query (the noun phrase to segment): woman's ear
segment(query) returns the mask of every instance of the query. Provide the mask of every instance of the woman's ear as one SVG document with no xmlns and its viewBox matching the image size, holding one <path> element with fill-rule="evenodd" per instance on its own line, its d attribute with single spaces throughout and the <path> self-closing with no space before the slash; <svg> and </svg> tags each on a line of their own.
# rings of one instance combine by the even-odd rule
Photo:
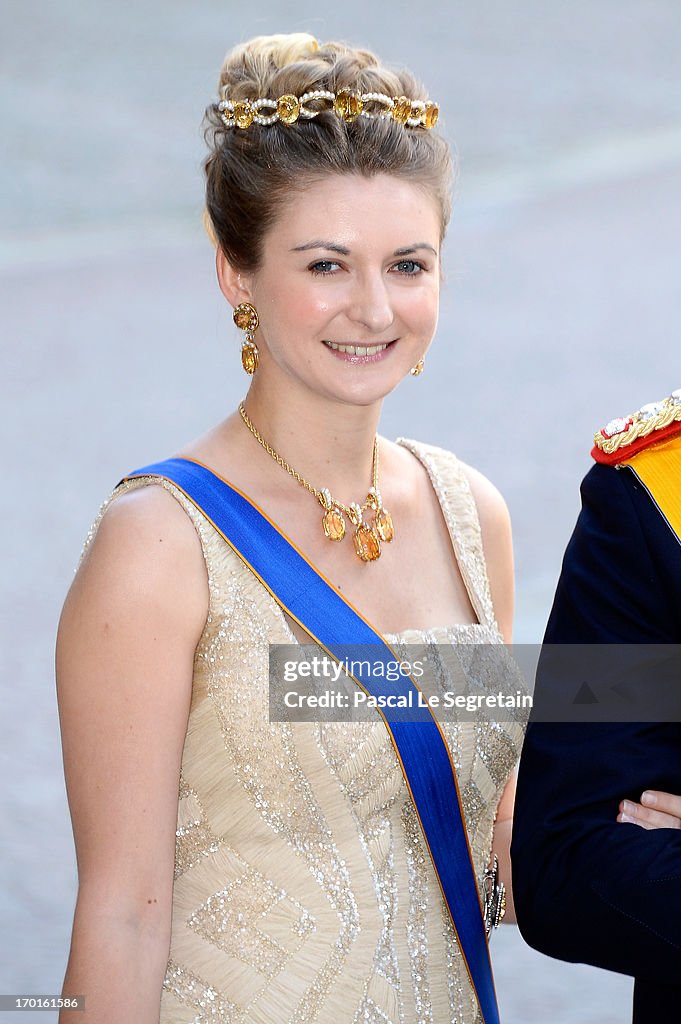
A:
<svg viewBox="0 0 681 1024">
<path fill-rule="evenodd" d="M 222 249 L 218 246 L 216 250 L 216 269 L 218 281 L 221 291 L 232 307 L 236 307 L 239 303 L 251 301 L 250 276 L 240 272 L 229 262 Z"/>
</svg>

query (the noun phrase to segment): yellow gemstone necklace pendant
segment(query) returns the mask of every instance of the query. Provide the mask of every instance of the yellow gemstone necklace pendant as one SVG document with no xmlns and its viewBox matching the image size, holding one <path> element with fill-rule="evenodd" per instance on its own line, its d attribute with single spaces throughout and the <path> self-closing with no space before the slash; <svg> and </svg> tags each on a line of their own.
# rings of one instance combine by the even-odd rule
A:
<svg viewBox="0 0 681 1024">
<path fill-rule="evenodd" d="M 239 406 L 239 412 L 245 425 L 265 451 L 302 486 L 317 498 L 323 510 L 322 527 L 325 536 L 332 541 L 342 541 L 346 534 L 346 519 L 354 529 L 353 538 L 355 553 L 363 562 L 377 561 L 381 553 L 381 542 L 388 543 L 393 540 L 395 531 L 391 514 L 383 505 L 378 485 L 378 466 L 379 462 L 378 439 L 374 439 L 372 467 L 372 484 L 363 504 L 353 503 L 347 506 L 333 498 L 328 488 L 316 489 L 304 478 L 265 441 L 246 413 L 243 401 Z M 367 511 L 370 517 L 368 523 L 365 517 Z"/>
</svg>

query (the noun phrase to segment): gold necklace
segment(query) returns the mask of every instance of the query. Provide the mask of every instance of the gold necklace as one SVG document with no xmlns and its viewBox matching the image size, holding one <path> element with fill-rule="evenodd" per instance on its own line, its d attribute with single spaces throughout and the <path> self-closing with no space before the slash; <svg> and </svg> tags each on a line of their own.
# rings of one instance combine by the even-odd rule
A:
<svg viewBox="0 0 681 1024">
<path fill-rule="evenodd" d="M 394 539 L 394 528 L 391 514 L 383 505 L 378 486 L 378 469 L 379 457 L 377 436 L 374 440 L 372 466 L 372 485 L 363 504 L 353 503 L 347 506 L 333 498 L 328 488 L 316 489 L 267 443 L 248 416 L 242 401 L 239 406 L 239 412 L 246 427 L 273 460 L 284 469 L 303 487 L 315 496 L 324 510 L 322 525 L 325 536 L 332 541 L 341 541 L 346 533 L 345 516 L 354 528 L 354 542 L 355 552 L 362 561 L 369 562 L 378 559 L 381 553 L 381 541 L 388 543 Z M 371 521 L 367 522 L 364 518 L 365 511 L 371 511 Z"/>
</svg>

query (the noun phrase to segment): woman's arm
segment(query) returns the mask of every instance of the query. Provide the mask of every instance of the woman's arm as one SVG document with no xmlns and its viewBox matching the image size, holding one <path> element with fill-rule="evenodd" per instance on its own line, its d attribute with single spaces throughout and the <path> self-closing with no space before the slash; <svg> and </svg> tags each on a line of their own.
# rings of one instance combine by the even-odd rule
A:
<svg viewBox="0 0 681 1024">
<path fill-rule="evenodd" d="M 199 539 L 181 506 L 161 487 L 151 486 L 119 496 L 108 508 L 68 594 L 59 624 L 56 655 L 57 688 L 67 791 L 75 839 L 79 884 L 64 995 L 85 995 L 85 1013 L 62 1011 L 59 1021 L 151 1024 L 159 1019 L 160 994 L 169 950 L 173 872 L 180 763 L 190 704 L 194 652 L 206 618 L 208 603 L 207 579 Z"/>
<path fill-rule="evenodd" d="M 478 471 L 466 465 L 465 470 L 477 507 L 493 606 L 496 620 L 506 643 L 511 644 L 514 606 L 514 574 L 511 523 L 507 507 L 498 490 Z M 510 850 L 517 772 L 515 770 L 506 784 L 498 807 L 493 836 L 493 854 L 497 856 L 499 864 L 499 877 L 506 887 L 506 912 L 504 918 L 504 923 L 515 923 L 515 911 L 513 899 Z"/>
<path fill-rule="evenodd" d="M 506 890 L 506 911 L 503 919 L 504 923 L 516 923 L 515 910 L 513 898 L 510 848 L 513 823 L 513 814 L 517 776 L 517 768 L 511 776 L 505 786 L 499 805 L 494 829 L 492 851 L 497 856 L 499 865 L 499 879 L 504 883 Z"/>
</svg>

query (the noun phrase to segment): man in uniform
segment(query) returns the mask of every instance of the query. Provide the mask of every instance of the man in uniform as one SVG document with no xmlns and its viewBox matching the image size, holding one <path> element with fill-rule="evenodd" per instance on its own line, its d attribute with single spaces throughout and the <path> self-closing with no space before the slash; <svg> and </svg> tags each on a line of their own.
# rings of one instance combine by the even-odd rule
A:
<svg viewBox="0 0 681 1024">
<path fill-rule="evenodd" d="M 621 800 L 626 799 L 637 809 L 644 789 L 681 795 L 681 722 L 669 720 L 662 722 L 530 722 L 520 766 L 512 849 L 514 898 L 519 929 L 528 943 L 548 955 L 573 962 L 583 962 L 634 976 L 634 1023 L 681 1021 L 681 829 L 648 829 L 622 819 Z M 582 509 L 566 552 L 544 644 L 634 644 L 667 645 L 681 643 L 681 389 L 659 403 L 645 406 L 632 416 L 612 421 L 595 436 L 595 463 L 581 485 Z M 557 680 L 542 653 L 535 692 L 535 708 Z"/>
</svg>

